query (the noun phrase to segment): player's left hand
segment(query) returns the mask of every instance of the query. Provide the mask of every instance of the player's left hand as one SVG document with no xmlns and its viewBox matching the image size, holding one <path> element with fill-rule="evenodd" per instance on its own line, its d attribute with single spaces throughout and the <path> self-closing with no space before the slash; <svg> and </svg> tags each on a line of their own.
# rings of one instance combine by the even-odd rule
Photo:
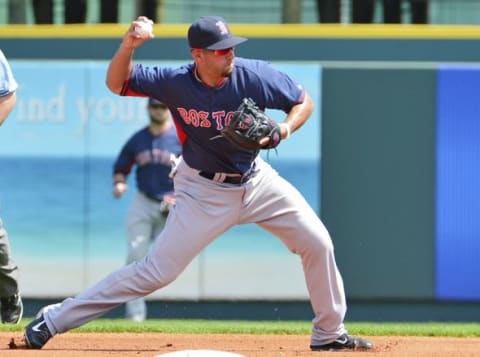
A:
<svg viewBox="0 0 480 357">
<path fill-rule="evenodd" d="M 128 187 L 128 185 L 124 182 L 118 182 L 114 184 L 113 190 L 113 194 L 115 198 L 119 198 L 120 197 L 127 191 Z"/>
</svg>

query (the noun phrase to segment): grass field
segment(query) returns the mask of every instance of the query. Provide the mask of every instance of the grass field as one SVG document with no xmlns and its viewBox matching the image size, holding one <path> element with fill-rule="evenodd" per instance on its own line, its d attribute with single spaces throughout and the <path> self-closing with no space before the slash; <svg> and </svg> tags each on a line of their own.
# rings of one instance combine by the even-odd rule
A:
<svg viewBox="0 0 480 357">
<path fill-rule="evenodd" d="M 95 333 L 117 333 L 121 332 L 132 333 L 149 333 L 154 332 L 186 334 L 261 334 L 284 335 L 310 335 L 311 325 L 308 321 L 246 321 L 190 320 L 186 319 L 178 320 L 148 320 L 141 324 L 121 319 L 98 319 L 83 326 L 71 332 Z M 385 323 L 353 322 L 346 324 L 348 331 L 353 334 L 373 336 L 433 336 L 456 337 L 480 337 L 480 323 L 426 323 Z M 21 331 L 32 319 L 23 319 L 19 325 L 0 325 L 0 332 Z"/>
</svg>

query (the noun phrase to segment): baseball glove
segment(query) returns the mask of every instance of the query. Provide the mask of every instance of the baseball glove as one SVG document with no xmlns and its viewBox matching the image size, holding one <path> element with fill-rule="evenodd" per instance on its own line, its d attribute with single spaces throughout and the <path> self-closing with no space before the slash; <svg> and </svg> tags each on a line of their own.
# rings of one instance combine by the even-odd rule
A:
<svg viewBox="0 0 480 357">
<path fill-rule="evenodd" d="M 240 148 L 248 150 L 255 150 L 276 148 L 281 140 L 281 133 L 279 125 L 272 119 L 267 116 L 256 104 L 251 98 L 244 98 L 241 104 L 232 117 L 230 122 L 221 132 L 222 136 Z M 260 145 L 260 140 L 266 137 L 270 139 L 268 143 L 264 146 Z"/>
</svg>

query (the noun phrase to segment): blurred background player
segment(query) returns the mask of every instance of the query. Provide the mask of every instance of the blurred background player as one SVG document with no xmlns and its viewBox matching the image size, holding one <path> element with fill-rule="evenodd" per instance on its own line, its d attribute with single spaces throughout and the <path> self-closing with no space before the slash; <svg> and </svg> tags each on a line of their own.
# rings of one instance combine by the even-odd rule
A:
<svg viewBox="0 0 480 357">
<path fill-rule="evenodd" d="M 171 155 L 180 155 L 181 147 L 177 137 L 175 128 L 172 124 L 170 113 L 166 105 L 157 100 L 149 98 L 147 108 L 150 121 L 149 125 L 136 132 L 126 143 L 119 154 L 114 165 L 114 182 L 113 193 L 116 198 L 121 197 L 127 190 L 126 179 L 131 170 L 133 165 L 136 165 L 136 180 L 137 192 L 128 213 L 127 224 L 127 238 L 128 242 L 127 264 L 140 260 L 147 254 L 150 244 L 163 228 L 170 208 L 175 202 L 173 194 L 173 182 L 169 175 L 171 167 Z M 147 315 L 146 304 L 143 297 L 126 303 L 126 318 L 140 322 L 145 320 Z"/>
<path fill-rule="evenodd" d="M 23 305 L 19 291 L 18 280 L 18 267 L 11 258 L 11 250 L 7 232 L 0 217 L 0 302 L 1 306 L 0 311 L 1 319 L 3 323 L 11 323 L 16 324 L 21 320 L 23 312 Z M 13 75 L 10 67 L 2 51 L 0 49 L 0 124 L 1 126 L 15 106 L 16 102 L 16 90 L 18 85 Z"/>
</svg>

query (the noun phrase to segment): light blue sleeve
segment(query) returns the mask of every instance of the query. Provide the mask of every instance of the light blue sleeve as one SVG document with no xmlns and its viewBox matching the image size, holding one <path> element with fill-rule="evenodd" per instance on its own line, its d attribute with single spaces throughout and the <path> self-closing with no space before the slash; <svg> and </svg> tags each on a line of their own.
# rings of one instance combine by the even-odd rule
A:
<svg viewBox="0 0 480 357">
<path fill-rule="evenodd" d="M 16 91 L 18 85 L 14 77 L 10 67 L 2 51 L 0 49 L 0 97 L 8 95 Z"/>
</svg>

